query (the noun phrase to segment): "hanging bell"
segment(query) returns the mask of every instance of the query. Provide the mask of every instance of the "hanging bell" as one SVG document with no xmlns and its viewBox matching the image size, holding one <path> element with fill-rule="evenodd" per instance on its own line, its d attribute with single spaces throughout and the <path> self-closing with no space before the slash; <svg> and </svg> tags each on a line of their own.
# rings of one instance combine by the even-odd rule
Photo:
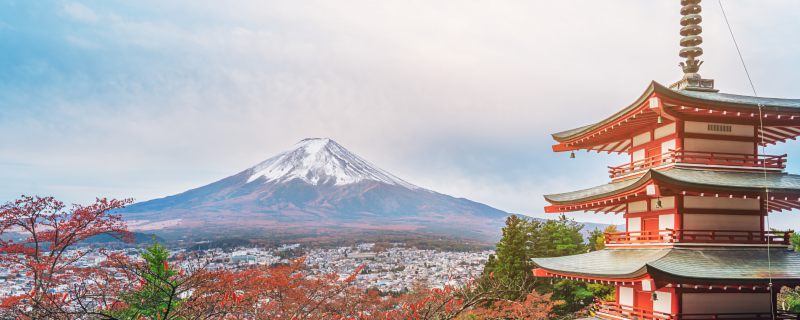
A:
<svg viewBox="0 0 800 320">
<path fill-rule="evenodd" d="M 663 124 L 663 118 L 660 114 L 657 118 L 657 124 Z"/>
<path fill-rule="evenodd" d="M 570 154 L 570 158 L 573 159 L 576 157 L 574 152 L 573 150 Z"/>
<path fill-rule="evenodd" d="M 662 208 L 662 202 L 660 198 L 658 198 L 656 202 L 656 208 Z"/>
</svg>

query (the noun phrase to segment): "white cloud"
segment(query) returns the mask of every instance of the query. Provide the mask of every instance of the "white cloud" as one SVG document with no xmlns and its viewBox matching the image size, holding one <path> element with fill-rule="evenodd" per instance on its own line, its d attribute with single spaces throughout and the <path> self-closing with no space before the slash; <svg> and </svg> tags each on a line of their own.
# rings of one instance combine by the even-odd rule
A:
<svg viewBox="0 0 800 320">
<path fill-rule="evenodd" d="M 123 5 L 94 1 L 91 7 L 72 1 L 61 8 L 71 20 L 61 22 L 75 28 L 53 28 L 71 47 L 49 53 L 52 59 L 34 65 L 45 65 L 35 87 L 8 94 L 23 102 L 11 117 L 0 117 L 0 161 L 29 163 L 26 174 L 13 177 L 36 192 L 61 193 L 68 189 L 46 186 L 81 185 L 87 189 L 71 196 L 87 200 L 110 189 L 117 196 L 134 196 L 141 200 L 171 194 L 212 181 L 256 163 L 305 137 L 327 136 L 409 181 L 457 196 L 464 196 L 507 210 L 534 214 L 542 211 L 541 193 L 566 191 L 601 182 L 604 164 L 601 156 L 586 164 L 592 179 L 580 179 L 578 168 L 560 161 L 563 155 L 550 155 L 548 134 L 598 120 L 630 103 L 653 78 L 665 84 L 678 78 L 678 3 L 658 1 L 392 1 L 244 1 L 232 3 L 213 1 L 139 1 Z M 798 50 L 791 31 L 800 29 L 791 13 L 799 4 L 791 1 L 726 3 L 761 90 L 773 96 L 796 96 L 794 84 L 800 82 Z M 724 91 L 748 93 L 726 30 L 713 3 L 708 3 L 704 17 L 706 59 L 702 74 L 715 78 Z M 3 199 L 18 194 L 17 187 L 0 188 Z M 498 158 L 514 159 L 491 167 Z"/>
<path fill-rule="evenodd" d="M 70 17 L 79 21 L 93 23 L 98 21 L 98 17 L 96 13 L 90 8 L 80 3 L 74 2 L 67 2 L 62 7 L 64 12 Z"/>
</svg>

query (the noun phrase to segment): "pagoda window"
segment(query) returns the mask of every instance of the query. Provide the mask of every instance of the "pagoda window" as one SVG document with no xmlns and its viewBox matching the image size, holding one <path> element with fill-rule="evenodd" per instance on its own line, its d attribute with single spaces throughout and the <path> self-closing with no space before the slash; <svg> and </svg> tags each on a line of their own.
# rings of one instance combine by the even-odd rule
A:
<svg viewBox="0 0 800 320">
<path fill-rule="evenodd" d="M 619 297 L 618 301 L 620 305 L 627 306 L 634 306 L 634 289 L 631 287 L 620 286 L 618 291 Z"/>
<path fill-rule="evenodd" d="M 670 292 L 659 291 L 655 291 L 655 298 L 656 298 L 653 302 L 653 311 L 660 312 L 669 314 L 673 314 L 672 305 L 672 293 Z"/>
<path fill-rule="evenodd" d="M 677 148 L 675 139 L 670 139 L 672 140 L 668 140 L 661 143 L 661 150 L 662 154 L 667 154 L 672 150 L 676 150 Z"/>
<path fill-rule="evenodd" d="M 632 154 L 632 161 L 634 162 L 644 160 L 645 156 L 645 149 L 641 149 L 634 151 Z"/>
<path fill-rule="evenodd" d="M 633 217 L 627 219 L 627 232 L 640 232 L 642 229 L 642 218 L 640 217 Z"/>
<path fill-rule="evenodd" d="M 684 149 L 687 151 L 736 154 L 755 154 L 755 143 L 751 141 L 737 141 L 712 139 L 692 138 L 684 138 Z"/>
<path fill-rule="evenodd" d="M 683 224 L 686 230 L 693 231 L 709 230 L 720 231 L 761 231 L 761 215 L 757 214 L 751 215 L 712 214 L 685 214 L 683 217 Z"/>
<path fill-rule="evenodd" d="M 674 195 L 669 197 L 661 197 L 656 199 L 652 199 L 651 198 L 650 203 L 652 210 L 653 211 L 666 210 L 675 208 L 675 199 Z"/>
<path fill-rule="evenodd" d="M 771 298 L 769 293 L 763 293 L 759 292 L 751 293 L 729 292 L 723 293 L 683 293 L 682 298 L 682 314 L 721 314 L 744 313 L 771 313 Z"/>
<path fill-rule="evenodd" d="M 761 205 L 760 200 L 755 198 L 746 198 L 712 197 L 688 196 L 684 196 L 683 203 L 684 208 L 691 209 L 717 209 L 740 210 L 761 210 Z"/>
<path fill-rule="evenodd" d="M 654 139 L 658 139 L 663 138 L 676 133 L 676 123 L 673 122 L 664 126 L 659 127 L 654 130 Z"/>
<path fill-rule="evenodd" d="M 651 132 L 649 131 L 644 133 L 634 136 L 632 140 L 632 144 L 634 147 L 639 146 L 651 141 Z"/>
<path fill-rule="evenodd" d="M 686 121 L 684 124 L 684 131 L 687 133 L 710 134 L 728 136 L 751 137 L 755 137 L 755 126 L 752 125 L 736 124 L 712 123 L 706 122 Z"/>
<path fill-rule="evenodd" d="M 637 201 L 628 203 L 628 213 L 633 213 L 644 212 L 648 211 L 648 209 L 647 200 L 640 200 L 642 201 Z"/>
<path fill-rule="evenodd" d="M 666 230 L 668 229 L 675 230 L 675 214 L 665 214 L 663 215 L 659 215 L 659 230 Z"/>
</svg>

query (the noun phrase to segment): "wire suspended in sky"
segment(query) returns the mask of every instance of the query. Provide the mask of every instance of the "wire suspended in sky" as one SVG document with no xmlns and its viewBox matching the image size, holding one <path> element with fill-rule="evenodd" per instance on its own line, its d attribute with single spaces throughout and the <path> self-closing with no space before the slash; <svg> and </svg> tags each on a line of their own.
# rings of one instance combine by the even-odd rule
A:
<svg viewBox="0 0 800 320">
<path fill-rule="evenodd" d="M 766 232 L 771 230 L 769 218 L 769 204 L 770 198 L 769 193 L 767 167 L 766 161 L 763 161 L 763 180 L 765 191 L 765 217 L 766 229 L 764 234 L 767 244 L 767 256 L 768 276 L 769 282 L 768 287 L 770 294 L 770 308 L 772 320 L 775 320 L 776 310 L 775 302 L 772 298 L 774 291 L 771 266 L 771 247 L 770 238 Z M 742 54 L 738 43 L 735 36 L 721 0 L 718 0 L 719 5 L 725 22 L 736 50 L 742 66 L 744 70 L 749 83 L 755 97 L 759 97 L 757 91 Z M 758 103 L 759 119 L 759 129 L 758 133 L 761 141 L 760 146 L 761 153 L 764 154 L 766 146 L 764 135 L 763 110 L 763 104 Z"/>
</svg>

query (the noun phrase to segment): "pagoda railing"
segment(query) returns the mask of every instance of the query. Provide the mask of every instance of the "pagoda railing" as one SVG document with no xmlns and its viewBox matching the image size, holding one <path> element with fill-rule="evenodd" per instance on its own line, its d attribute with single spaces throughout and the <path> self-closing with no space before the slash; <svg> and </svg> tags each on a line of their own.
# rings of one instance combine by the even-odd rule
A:
<svg viewBox="0 0 800 320">
<path fill-rule="evenodd" d="M 650 309 L 621 305 L 615 302 L 603 301 L 598 301 L 595 305 L 596 313 L 603 318 L 609 318 L 611 317 L 627 319 L 658 320 L 675 320 L 679 319 L 677 315 L 655 311 Z M 611 316 L 609 317 L 602 317 L 604 316 Z"/>
<path fill-rule="evenodd" d="M 669 164 L 679 163 L 683 163 L 714 166 L 726 166 L 752 168 L 785 169 L 787 161 L 786 159 L 787 155 L 754 155 L 714 152 L 706 152 L 675 150 L 670 150 L 663 154 L 659 154 L 618 166 L 609 167 L 609 174 L 611 178 L 616 178 L 651 168 Z"/>
<path fill-rule="evenodd" d="M 671 152 L 652 156 L 618 166 L 609 166 L 609 174 L 610 178 L 616 178 L 662 165 L 676 163 L 677 161 L 674 150 L 669 151 Z"/>
<path fill-rule="evenodd" d="M 658 243 L 721 243 L 789 245 L 791 232 L 765 231 L 715 230 L 684 230 L 664 229 L 666 230 L 648 231 L 637 231 L 625 232 L 605 233 L 605 244 L 635 244 Z"/>
<path fill-rule="evenodd" d="M 651 309 L 627 306 L 621 305 L 615 302 L 603 301 L 598 301 L 595 305 L 595 311 L 599 317 L 609 319 L 628 319 L 651 320 L 706 320 L 729 319 L 749 320 L 750 319 L 769 319 L 792 320 L 800 320 L 800 314 L 792 312 L 782 311 L 777 311 L 774 318 L 769 312 L 765 313 L 723 313 L 691 314 L 678 314 L 659 312 Z"/>
</svg>

